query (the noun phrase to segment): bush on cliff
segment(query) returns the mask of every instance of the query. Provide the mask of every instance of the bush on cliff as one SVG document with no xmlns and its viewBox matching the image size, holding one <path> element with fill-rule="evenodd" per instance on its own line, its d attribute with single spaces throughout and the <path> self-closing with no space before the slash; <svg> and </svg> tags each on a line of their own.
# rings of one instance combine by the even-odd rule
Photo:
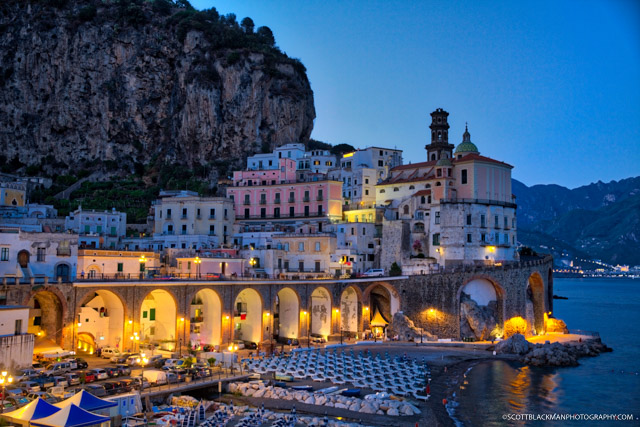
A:
<svg viewBox="0 0 640 427">
<path fill-rule="evenodd" d="M 402 270 L 400 266 L 395 262 L 391 265 L 389 273 L 391 277 L 392 276 L 398 276 L 402 275 Z"/>
</svg>

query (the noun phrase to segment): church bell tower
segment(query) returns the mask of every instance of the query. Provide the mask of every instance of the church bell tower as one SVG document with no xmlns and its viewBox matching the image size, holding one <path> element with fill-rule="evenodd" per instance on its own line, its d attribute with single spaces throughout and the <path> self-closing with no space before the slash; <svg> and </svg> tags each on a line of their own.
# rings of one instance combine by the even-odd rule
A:
<svg viewBox="0 0 640 427">
<path fill-rule="evenodd" d="M 449 144 L 448 139 L 448 135 L 449 125 L 447 121 L 449 113 L 440 108 L 431 113 L 432 121 L 431 125 L 429 126 L 431 130 L 431 143 L 425 146 L 428 161 L 437 161 L 443 158 L 452 158 L 452 153 L 454 148 L 454 144 Z"/>
</svg>

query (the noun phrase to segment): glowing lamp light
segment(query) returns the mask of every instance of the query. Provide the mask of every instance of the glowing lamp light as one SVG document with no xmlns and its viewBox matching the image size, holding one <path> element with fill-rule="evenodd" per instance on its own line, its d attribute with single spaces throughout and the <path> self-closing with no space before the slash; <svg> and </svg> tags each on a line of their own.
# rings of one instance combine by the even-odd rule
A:
<svg viewBox="0 0 640 427">
<path fill-rule="evenodd" d="M 82 325 L 81 321 L 80 323 L 79 321 L 77 324 L 78 327 L 81 327 Z"/>
<path fill-rule="evenodd" d="M 180 320 L 182 322 L 184 322 L 185 318 L 183 317 L 181 317 Z"/>
<path fill-rule="evenodd" d="M 430 310 L 429 308 L 429 313 L 434 313 L 435 311 L 432 307 Z"/>
<path fill-rule="evenodd" d="M 128 322 L 130 325 L 134 322 L 130 319 Z"/>
<path fill-rule="evenodd" d="M 229 351 L 233 351 L 233 347 L 231 344 L 228 348 Z"/>
<path fill-rule="evenodd" d="M 369 309 L 369 307 L 365 306 L 364 309 L 366 311 L 370 310 Z"/>
<path fill-rule="evenodd" d="M 264 314 L 268 317 L 271 315 L 269 314 L 271 313 L 267 312 Z"/>
<path fill-rule="evenodd" d="M 238 346 L 236 345 L 234 345 L 233 349 L 234 351 L 238 350 Z"/>
<path fill-rule="evenodd" d="M 227 314 L 225 317 L 226 320 L 229 320 L 230 318 L 229 314 L 228 316 Z"/>
<path fill-rule="evenodd" d="M 334 309 L 335 313 L 339 313 L 339 309 L 335 309 L 335 311 Z"/>
</svg>

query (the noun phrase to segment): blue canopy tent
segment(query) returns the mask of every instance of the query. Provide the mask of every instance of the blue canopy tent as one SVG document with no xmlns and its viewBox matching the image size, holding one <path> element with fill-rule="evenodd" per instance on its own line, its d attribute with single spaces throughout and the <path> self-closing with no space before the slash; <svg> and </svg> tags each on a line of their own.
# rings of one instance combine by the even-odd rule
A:
<svg viewBox="0 0 640 427">
<path fill-rule="evenodd" d="M 35 420 L 47 417 L 61 410 L 60 409 L 39 397 L 23 407 L 11 412 L 2 414 L 2 416 L 9 421 L 11 425 L 28 426 L 32 420 Z"/>
<path fill-rule="evenodd" d="M 31 421 L 31 426 L 50 427 L 77 427 L 100 426 L 110 426 L 110 418 L 94 414 L 83 409 L 72 403 L 57 412 L 47 417 Z"/>
<path fill-rule="evenodd" d="M 91 394 L 85 390 L 82 390 L 71 397 L 54 405 L 60 408 L 63 408 L 71 404 L 75 404 L 82 409 L 88 411 L 97 411 L 117 406 L 118 403 L 107 400 L 101 399 Z"/>
</svg>

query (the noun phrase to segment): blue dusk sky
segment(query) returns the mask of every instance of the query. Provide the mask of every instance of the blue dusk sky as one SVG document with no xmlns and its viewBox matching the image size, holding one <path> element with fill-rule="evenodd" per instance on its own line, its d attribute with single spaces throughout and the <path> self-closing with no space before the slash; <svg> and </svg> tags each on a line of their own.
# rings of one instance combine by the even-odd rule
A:
<svg viewBox="0 0 640 427">
<path fill-rule="evenodd" d="M 528 185 L 554 183 L 572 188 L 600 180 L 607 181 L 640 175 L 640 2 L 636 0 L 512 1 L 360 1 L 192 0 L 193 6 L 199 9 L 214 7 L 222 14 L 235 13 L 238 21 L 249 15 L 257 26 L 271 27 L 279 47 L 291 57 L 300 58 L 306 66 L 315 98 L 316 117 L 312 138 L 332 143 L 348 143 L 358 148 L 376 145 L 403 149 L 405 163 L 425 161 L 430 112 L 441 106 L 450 113 L 450 143 L 459 144 L 467 121 L 472 139 L 483 154 L 515 165 L 512 176 Z"/>
</svg>

